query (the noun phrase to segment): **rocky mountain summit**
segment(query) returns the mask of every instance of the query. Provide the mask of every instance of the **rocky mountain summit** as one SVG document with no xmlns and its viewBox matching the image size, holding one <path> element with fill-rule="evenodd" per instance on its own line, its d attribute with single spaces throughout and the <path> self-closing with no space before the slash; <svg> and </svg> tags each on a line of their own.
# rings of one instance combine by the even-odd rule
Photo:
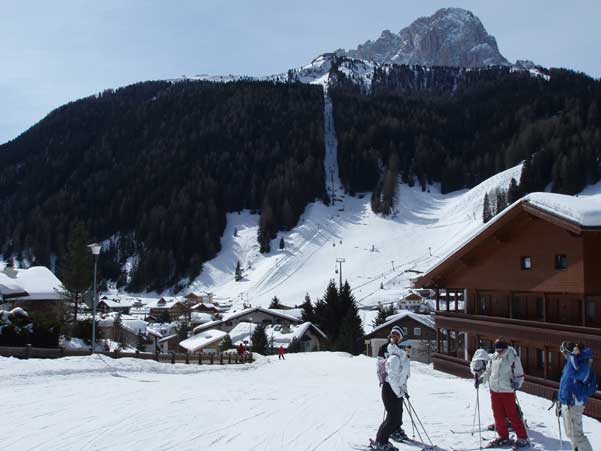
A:
<svg viewBox="0 0 601 451">
<path fill-rule="evenodd" d="M 508 61 L 499 51 L 495 37 L 488 34 L 479 18 L 469 11 L 458 8 L 441 9 L 431 16 L 420 18 L 396 34 L 388 30 L 383 31 L 380 37 L 374 41 L 369 40 L 354 50 L 347 51 L 340 49 L 335 52 L 340 56 L 345 56 L 373 61 L 381 63 L 408 64 L 412 65 L 478 67 L 493 65 L 509 65 Z"/>
</svg>

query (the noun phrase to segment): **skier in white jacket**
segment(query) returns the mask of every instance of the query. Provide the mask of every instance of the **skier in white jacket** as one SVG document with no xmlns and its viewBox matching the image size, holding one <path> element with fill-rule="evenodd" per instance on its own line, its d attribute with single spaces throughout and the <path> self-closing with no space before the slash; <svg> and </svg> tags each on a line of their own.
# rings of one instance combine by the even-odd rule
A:
<svg viewBox="0 0 601 451">
<path fill-rule="evenodd" d="M 382 398 L 386 412 L 386 416 L 379 429 L 376 438 L 376 442 L 373 443 L 373 449 L 377 451 L 395 451 L 396 449 L 389 441 L 390 435 L 400 427 L 402 419 L 402 397 L 407 396 L 407 381 L 410 374 L 410 361 L 405 351 L 401 350 L 398 345 L 403 336 L 402 330 L 397 326 L 392 328 L 390 335 L 390 343 L 387 349 L 388 356 L 385 361 L 385 376 L 382 386 Z"/>
<path fill-rule="evenodd" d="M 500 338 L 495 341 L 495 352 L 491 357 L 482 376 L 476 383 L 488 382 L 491 396 L 491 402 L 495 424 L 495 428 L 499 437 L 490 443 L 490 447 L 507 445 L 512 443 L 509 437 L 509 431 L 505 419 L 508 418 L 517 435 L 517 439 L 513 449 L 528 446 L 528 437 L 524 424 L 517 411 L 515 391 L 522 386 L 524 379 L 524 371 L 519 356 L 513 347 L 509 346 L 507 342 Z"/>
</svg>

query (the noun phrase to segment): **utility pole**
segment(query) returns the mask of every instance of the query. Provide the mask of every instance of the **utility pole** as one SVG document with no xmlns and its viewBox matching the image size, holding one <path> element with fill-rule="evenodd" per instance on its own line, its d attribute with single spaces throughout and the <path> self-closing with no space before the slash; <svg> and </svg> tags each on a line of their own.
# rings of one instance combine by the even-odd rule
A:
<svg viewBox="0 0 601 451">
<path fill-rule="evenodd" d="M 394 273 L 395 268 L 394 270 L 394 260 L 391 261 L 392 265 L 392 269 Z"/>
<path fill-rule="evenodd" d="M 432 256 L 431 249 L 431 247 L 428 247 L 430 258 Z"/>
<path fill-rule="evenodd" d="M 337 258 L 336 261 L 339 265 L 339 269 L 340 291 L 342 288 L 342 265 L 345 261 L 345 258 Z"/>
</svg>

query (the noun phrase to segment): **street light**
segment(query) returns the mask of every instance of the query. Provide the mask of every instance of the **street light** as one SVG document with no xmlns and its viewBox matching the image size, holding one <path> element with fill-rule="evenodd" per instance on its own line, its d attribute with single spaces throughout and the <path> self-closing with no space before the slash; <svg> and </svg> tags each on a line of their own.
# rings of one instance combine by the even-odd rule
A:
<svg viewBox="0 0 601 451">
<path fill-rule="evenodd" d="M 97 270 L 97 265 L 98 257 L 100 253 L 101 249 L 101 245 L 94 243 L 88 246 L 94 256 L 94 287 L 92 305 L 93 316 L 92 321 L 92 353 L 96 352 L 95 351 L 96 337 L 96 315 L 97 293 L 97 284 L 96 280 Z"/>
</svg>

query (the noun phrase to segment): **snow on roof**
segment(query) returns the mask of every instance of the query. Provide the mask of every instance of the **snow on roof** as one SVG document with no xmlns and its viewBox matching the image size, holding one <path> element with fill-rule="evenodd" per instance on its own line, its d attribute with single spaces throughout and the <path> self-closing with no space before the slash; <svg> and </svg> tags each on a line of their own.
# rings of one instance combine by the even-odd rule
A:
<svg viewBox="0 0 601 451">
<path fill-rule="evenodd" d="M 595 193 L 590 195 L 572 196 L 553 193 L 539 192 L 535 193 L 531 193 L 518 200 L 498 214 L 493 217 L 490 221 L 480 226 L 451 249 L 433 265 L 425 270 L 423 274 L 415 280 L 417 280 L 432 272 L 441 266 L 451 257 L 482 233 L 494 225 L 520 204 L 525 203 L 534 206 L 547 212 L 570 222 L 576 223 L 583 227 L 601 227 L 601 194 Z"/>
<path fill-rule="evenodd" d="M 221 320 L 215 321 L 208 323 L 200 325 L 194 328 L 194 333 L 198 330 L 203 330 L 218 325 L 236 318 L 256 312 L 261 312 L 270 315 L 276 316 L 290 321 L 297 324 L 301 321 L 295 317 L 288 314 L 280 313 L 280 311 L 272 309 L 268 309 L 261 307 L 254 307 L 246 309 L 240 311 L 227 314 L 225 314 Z"/>
<path fill-rule="evenodd" d="M 435 329 L 435 322 L 433 317 L 429 315 L 422 314 L 418 314 L 410 311 L 402 311 L 397 314 L 386 317 L 386 322 L 379 326 L 373 329 L 370 333 L 380 330 L 387 327 L 408 316 L 418 322 L 429 328 Z"/>
<path fill-rule="evenodd" d="M 248 342 L 249 337 L 253 334 L 257 326 L 256 324 L 248 322 L 240 322 L 227 334 L 229 334 L 233 344 L 237 345 L 242 342 Z"/>
<path fill-rule="evenodd" d="M 293 308 L 291 309 L 269 309 L 270 312 L 273 312 L 286 316 L 294 317 L 297 321 L 302 319 L 302 309 L 300 308 Z"/>
<path fill-rule="evenodd" d="M 134 298 L 106 298 L 99 301 L 104 303 L 110 308 L 131 308 L 137 300 Z"/>
<path fill-rule="evenodd" d="M 6 296 L 24 294 L 18 298 L 23 300 L 57 300 L 62 299 L 61 293 L 63 289 L 62 283 L 49 269 L 43 266 L 38 266 L 25 269 L 5 268 L 0 274 L 0 295 Z"/>
<path fill-rule="evenodd" d="M 184 348 L 190 352 L 195 352 L 211 345 L 222 340 L 227 334 L 226 332 L 213 329 L 211 329 L 190 337 L 180 342 L 179 345 Z"/>
<path fill-rule="evenodd" d="M 324 339 L 328 337 L 319 328 L 310 322 L 306 322 L 299 325 L 291 325 L 288 329 L 281 325 L 272 325 L 266 328 L 266 334 L 269 340 L 273 337 L 274 346 L 277 347 L 281 346 L 287 349 L 293 338 L 301 339 L 306 334 L 309 329 L 313 330 Z"/>
<path fill-rule="evenodd" d="M 601 226 L 601 195 L 581 196 L 583 197 L 565 195 L 553 193 L 546 193 L 539 192 L 529 194 L 522 199 L 524 201 L 570 221 L 577 223 L 585 227 L 597 227 Z"/>
<path fill-rule="evenodd" d="M 209 322 L 213 321 L 213 317 L 211 314 L 200 312 L 193 312 L 190 314 L 191 320 L 192 322 L 198 324 L 205 324 Z"/>
</svg>

